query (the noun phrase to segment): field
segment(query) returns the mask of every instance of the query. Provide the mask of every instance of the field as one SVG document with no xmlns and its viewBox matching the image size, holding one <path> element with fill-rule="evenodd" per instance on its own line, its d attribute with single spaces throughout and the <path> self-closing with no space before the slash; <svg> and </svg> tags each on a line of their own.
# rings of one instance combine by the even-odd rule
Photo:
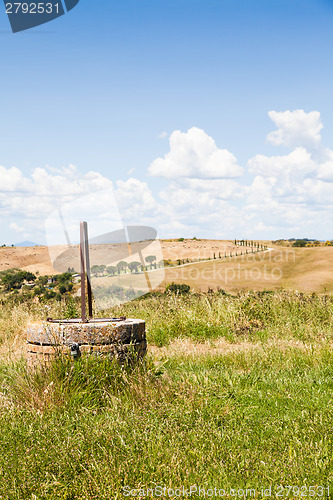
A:
<svg viewBox="0 0 333 500">
<path fill-rule="evenodd" d="M 245 254 L 243 249 L 225 241 L 161 241 L 164 260 L 171 262 L 165 269 L 165 280 L 156 292 L 103 312 L 107 316 L 139 317 L 146 321 L 149 350 L 145 361 L 134 369 L 96 358 L 82 358 L 75 363 L 67 359 L 59 359 L 47 369 L 29 370 L 25 359 L 27 322 L 72 314 L 79 315 L 79 298 L 64 295 L 60 301 L 27 295 L 23 302 L 18 300 L 21 294 L 3 291 L 0 295 L 0 499 L 114 499 L 140 497 L 182 498 L 333 498 L 333 443 L 332 430 L 333 408 L 333 247 L 295 248 L 267 244 L 270 250 Z M 1 269 L 15 267 L 54 275 L 46 247 L 28 249 L 2 249 Z M 172 282 L 189 284 L 192 291 L 182 294 L 165 292 L 165 285 Z M 117 284 L 118 276 L 105 278 Z M 65 253 L 63 267 L 68 260 Z"/>
<path fill-rule="evenodd" d="M 41 274 L 56 274 L 58 271 L 53 268 L 51 261 L 48 247 L 44 246 L 37 246 L 33 247 L 0 247 L 0 271 L 12 268 L 19 268 L 28 271 L 34 272 L 38 271 Z M 214 253 L 218 254 L 219 252 L 223 253 L 233 251 L 237 248 L 233 242 L 224 240 L 186 240 L 182 241 L 172 240 L 161 240 L 161 248 L 164 260 L 170 259 L 174 261 L 185 258 L 193 259 L 195 260 L 213 258 Z M 51 247 L 51 254 L 55 253 L 56 255 L 61 253 L 61 248 L 55 247 Z M 115 252 L 116 245 L 109 244 L 109 253 Z M 106 260 L 105 256 L 106 252 L 101 252 L 102 263 Z M 67 269 L 65 261 L 62 267 Z M 66 246 L 62 248 L 66 251 Z M 77 260 L 76 265 L 80 264 Z"/>
<path fill-rule="evenodd" d="M 269 242 L 261 242 L 269 247 L 270 251 L 244 255 L 245 249 L 239 246 L 235 246 L 233 241 L 221 240 L 186 240 L 182 241 L 172 240 L 161 240 L 161 249 L 164 260 L 172 261 L 172 267 L 165 267 L 165 278 L 159 289 L 163 290 L 167 284 L 172 282 L 189 284 L 195 291 L 206 291 L 210 288 L 217 290 L 218 288 L 233 292 L 240 290 L 277 290 L 283 288 L 301 291 L 314 291 L 321 293 L 328 291 L 333 291 L 333 247 L 299 248 L 293 248 L 289 246 L 275 245 Z M 52 267 L 47 247 L 32 247 L 28 248 L 0 248 L 0 271 L 14 267 L 42 274 L 54 275 L 60 272 Z M 184 260 L 188 259 L 195 262 L 178 266 L 177 259 Z M 68 261 L 63 261 L 61 272 L 67 270 Z M 117 283 L 117 277 L 109 281 Z M 206 262 L 196 262 L 200 259 Z M 238 256 L 234 257 L 237 250 Z"/>
<path fill-rule="evenodd" d="M 248 292 L 228 295 L 224 292 L 194 293 L 179 295 L 160 293 L 136 300 L 113 310 L 111 314 L 145 318 L 150 349 L 146 361 L 135 369 L 121 369 L 116 365 L 96 359 L 82 359 L 75 363 L 61 359 L 48 370 L 29 372 L 23 358 L 26 322 L 30 319 L 62 316 L 68 306 L 65 302 L 48 304 L 3 302 L 0 312 L 1 350 L 0 381 L 0 478 L 0 499 L 102 499 L 147 496 L 147 488 L 165 488 L 163 498 L 176 498 L 174 488 L 185 488 L 192 498 L 204 498 L 203 491 L 216 488 L 220 498 L 263 498 L 262 489 L 273 498 L 330 498 L 333 485 L 333 439 L 332 435 L 333 399 L 333 296 L 328 294 L 303 293 L 281 290 L 270 293 Z"/>
<path fill-rule="evenodd" d="M 13 268 L 17 268 L 33 272 L 38 272 L 42 275 L 51 274 L 56 274 L 51 264 L 51 263 L 47 246 L 38 246 L 34 247 L 0 247 L 0 271 L 4 271 Z"/>
<path fill-rule="evenodd" d="M 218 260 L 193 264 L 179 268 L 167 269 L 164 283 L 174 282 L 179 283 L 188 283 L 194 289 L 198 291 L 206 291 L 210 288 L 215 289 L 219 288 L 235 292 L 239 290 L 277 290 L 283 288 L 301 291 L 316 291 L 320 293 L 327 291 L 333 291 L 333 247 L 303 248 L 278 247 L 270 244 L 271 251 L 269 251 Z"/>
</svg>

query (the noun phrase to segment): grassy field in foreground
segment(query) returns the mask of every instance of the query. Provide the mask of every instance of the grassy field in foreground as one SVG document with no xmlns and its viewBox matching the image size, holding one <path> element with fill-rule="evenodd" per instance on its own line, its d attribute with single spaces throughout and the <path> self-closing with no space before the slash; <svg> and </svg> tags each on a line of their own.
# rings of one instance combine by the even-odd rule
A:
<svg viewBox="0 0 333 500">
<path fill-rule="evenodd" d="M 297 294 L 285 291 L 271 294 L 250 293 L 231 296 L 220 294 L 191 294 L 187 296 L 155 295 L 127 304 L 117 311 L 146 319 L 151 350 L 145 363 L 133 370 L 125 369 L 97 359 L 82 359 L 76 364 L 61 359 L 49 369 L 32 373 L 27 370 L 24 360 L 4 357 L 0 365 L 0 499 L 102 499 L 125 498 L 126 486 L 137 489 L 157 486 L 175 488 L 192 486 L 225 489 L 225 498 L 234 498 L 229 489 L 255 488 L 258 493 L 254 498 L 262 498 L 261 489 L 272 487 L 272 498 L 277 498 L 278 485 L 300 487 L 290 492 L 288 498 L 313 497 L 332 498 L 332 494 L 318 487 L 333 488 L 333 440 L 332 433 L 333 411 L 333 296 Z M 0 326 L 3 352 L 23 340 L 24 324 L 27 319 L 44 315 L 43 306 L 24 304 L 15 307 L 4 304 L 0 311 Z M 175 347 L 183 344 L 188 348 L 182 351 Z"/>
</svg>

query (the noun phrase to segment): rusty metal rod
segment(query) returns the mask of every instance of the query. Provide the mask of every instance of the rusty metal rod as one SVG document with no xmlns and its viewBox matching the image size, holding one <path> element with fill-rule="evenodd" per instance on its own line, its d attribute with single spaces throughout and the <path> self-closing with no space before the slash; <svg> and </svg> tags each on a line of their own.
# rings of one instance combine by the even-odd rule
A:
<svg viewBox="0 0 333 500">
<path fill-rule="evenodd" d="M 87 285 L 88 305 L 88 309 L 89 319 L 92 319 L 93 314 L 92 305 L 92 295 L 91 280 L 90 265 L 89 248 L 88 231 L 88 227 L 87 222 L 83 222 L 84 228 L 84 232 L 85 254 L 86 267 L 87 279 Z"/>
<path fill-rule="evenodd" d="M 81 274 L 81 318 L 83 323 L 87 322 L 86 321 L 86 314 L 85 293 L 85 261 L 84 257 L 85 247 L 85 239 L 84 222 L 80 222 L 80 252 Z"/>
</svg>

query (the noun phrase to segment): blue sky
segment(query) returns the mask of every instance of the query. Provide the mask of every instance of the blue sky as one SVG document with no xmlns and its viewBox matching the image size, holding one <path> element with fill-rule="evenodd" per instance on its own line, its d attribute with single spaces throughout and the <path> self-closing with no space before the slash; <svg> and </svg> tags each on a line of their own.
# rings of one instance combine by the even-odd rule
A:
<svg viewBox="0 0 333 500">
<path fill-rule="evenodd" d="M 333 64 L 333 0 L 151 0 L 93 1 L 81 0 L 77 7 L 59 19 L 38 28 L 15 34 L 11 33 L 4 6 L 0 5 L 1 81 L 0 104 L 0 207 L 2 240 L 6 244 L 26 239 L 44 242 L 43 222 L 52 209 L 56 189 L 58 203 L 76 203 L 77 198 L 88 193 L 92 196 L 102 188 L 109 189 L 118 200 L 123 221 L 155 226 L 161 237 L 177 236 L 225 238 L 242 237 L 271 238 L 301 236 L 332 238 L 333 152 Z M 280 139 L 266 139 L 273 130 L 280 130 Z M 212 140 L 217 151 L 224 150 L 234 156 L 216 154 Z M 280 113 L 272 120 L 271 110 Z"/>
</svg>

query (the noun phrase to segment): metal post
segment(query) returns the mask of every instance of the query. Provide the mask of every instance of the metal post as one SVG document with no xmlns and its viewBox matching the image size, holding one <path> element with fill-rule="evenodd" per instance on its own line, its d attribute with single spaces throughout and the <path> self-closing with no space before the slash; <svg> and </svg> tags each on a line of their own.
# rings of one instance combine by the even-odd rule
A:
<svg viewBox="0 0 333 500">
<path fill-rule="evenodd" d="M 84 232 L 85 254 L 86 265 L 87 281 L 87 285 L 88 305 L 88 309 L 89 319 L 91 319 L 93 315 L 92 306 L 92 293 L 91 282 L 90 265 L 89 248 L 88 231 L 88 227 L 87 222 L 84 222 Z"/>
<path fill-rule="evenodd" d="M 84 222 L 80 222 L 80 252 L 81 274 L 81 318 L 83 323 L 87 322 L 86 321 L 86 314 L 85 293 L 85 261 L 84 257 L 85 245 L 85 239 Z"/>
</svg>

